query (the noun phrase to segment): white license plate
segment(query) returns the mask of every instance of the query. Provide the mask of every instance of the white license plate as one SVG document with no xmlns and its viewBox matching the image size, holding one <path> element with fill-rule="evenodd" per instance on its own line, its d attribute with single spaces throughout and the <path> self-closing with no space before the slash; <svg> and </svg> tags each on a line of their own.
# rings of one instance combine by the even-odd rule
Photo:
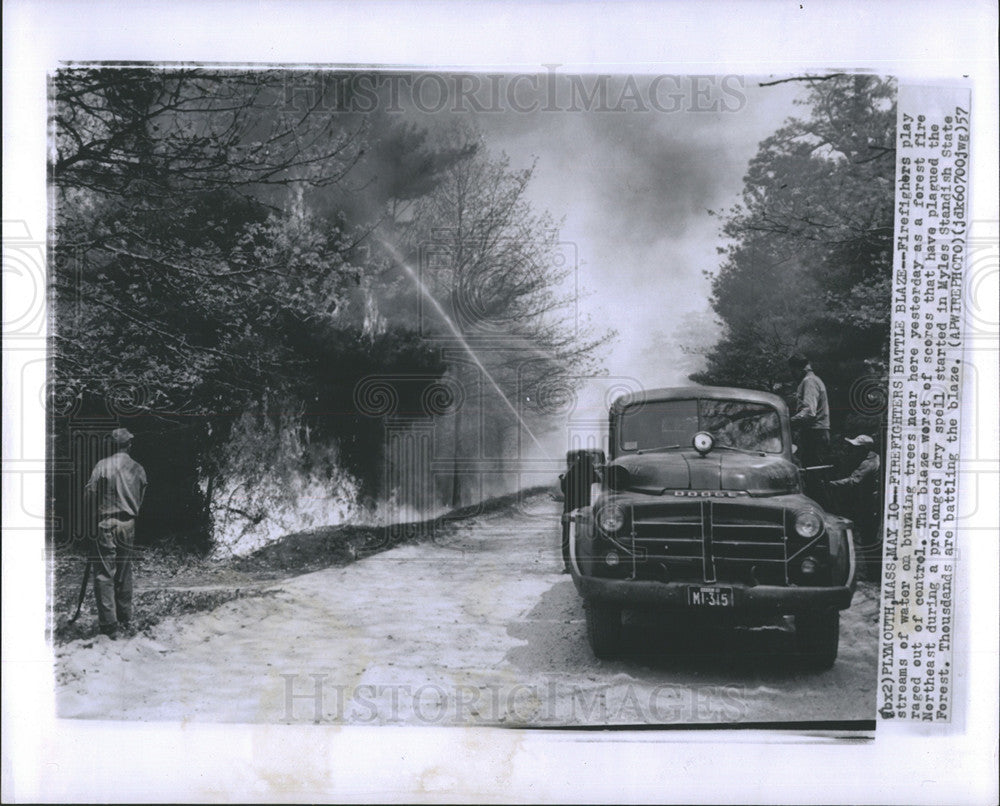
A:
<svg viewBox="0 0 1000 806">
<path fill-rule="evenodd" d="M 734 607 L 734 602 L 733 588 L 728 587 L 704 586 L 692 586 L 687 589 L 688 602 L 689 606 L 704 607 Z"/>
</svg>

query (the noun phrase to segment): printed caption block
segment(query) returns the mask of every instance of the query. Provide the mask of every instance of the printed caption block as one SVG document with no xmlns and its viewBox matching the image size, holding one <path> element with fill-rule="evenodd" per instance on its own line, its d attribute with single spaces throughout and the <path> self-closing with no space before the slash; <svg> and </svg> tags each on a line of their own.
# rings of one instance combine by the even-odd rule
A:
<svg viewBox="0 0 1000 806">
<path fill-rule="evenodd" d="M 887 448 L 879 701 L 879 714 L 885 719 L 950 722 L 954 678 L 953 647 L 956 584 L 958 493 L 963 334 L 963 295 L 969 201 L 970 92 L 967 88 L 900 86 L 898 105 L 894 275 L 890 378 L 890 432 Z"/>
</svg>

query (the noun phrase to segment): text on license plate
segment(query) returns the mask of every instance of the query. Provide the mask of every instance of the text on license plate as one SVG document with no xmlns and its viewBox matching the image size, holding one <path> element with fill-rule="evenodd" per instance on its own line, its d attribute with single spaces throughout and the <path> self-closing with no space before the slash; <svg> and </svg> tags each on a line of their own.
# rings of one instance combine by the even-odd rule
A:
<svg viewBox="0 0 1000 806">
<path fill-rule="evenodd" d="M 734 607 L 733 589 L 728 587 L 700 586 L 692 586 L 687 589 L 688 604 L 692 606 L 719 607 Z"/>
</svg>

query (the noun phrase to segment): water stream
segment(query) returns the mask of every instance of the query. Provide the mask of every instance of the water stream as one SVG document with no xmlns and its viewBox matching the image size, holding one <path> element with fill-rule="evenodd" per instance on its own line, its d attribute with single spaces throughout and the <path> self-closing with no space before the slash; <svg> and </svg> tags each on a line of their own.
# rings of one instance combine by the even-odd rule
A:
<svg viewBox="0 0 1000 806">
<path fill-rule="evenodd" d="M 533 442 L 547 459 L 552 458 L 499 385 L 490 373 L 466 339 L 457 325 L 430 291 L 413 269 L 393 245 L 382 239 L 378 239 L 381 243 L 412 280 L 420 292 L 432 306 L 453 335 L 483 374 Z"/>
</svg>

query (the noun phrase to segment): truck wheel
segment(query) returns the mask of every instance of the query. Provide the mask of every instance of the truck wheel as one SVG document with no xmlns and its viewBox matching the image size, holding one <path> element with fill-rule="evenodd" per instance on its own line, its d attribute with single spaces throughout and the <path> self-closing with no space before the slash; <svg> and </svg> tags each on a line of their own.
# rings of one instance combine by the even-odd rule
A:
<svg viewBox="0 0 1000 806">
<path fill-rule="evenodd" d="M 827 669 L 833 666 L 838 655 L 840 613 L 836 610 L 796 615 L 795 622 L 795 636 L 798 650 L 807 666 L 816 669 Z"/>
<path fill-rule="evenodd" d="M 588 641 L 595 656 L 601 659 L 608 659 L 616 656 L 620 647 L 622 625 L 620 608 L 597 602 L 588 602 L 585 607 L 586 620 Z"/>
</svg>

